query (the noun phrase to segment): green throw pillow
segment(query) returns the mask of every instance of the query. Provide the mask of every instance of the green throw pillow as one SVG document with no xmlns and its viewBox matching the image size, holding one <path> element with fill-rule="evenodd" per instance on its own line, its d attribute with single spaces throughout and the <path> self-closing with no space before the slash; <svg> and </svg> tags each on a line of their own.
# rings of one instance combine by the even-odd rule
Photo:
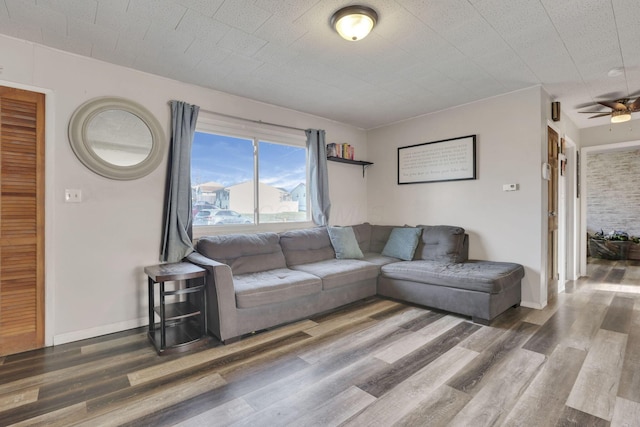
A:
<svg viewBox="0 0 640 427">
<path fill-rule="evenodd" d="M 422 228 L 408 227 L 404 227 L 393 229 L 385 246 L 381 255 L 397 258 L 408 261 L 412 260 L 422 232 Z"/>
<path fill-rule="evenodd" d="M 331 242 L 336 254 L 337 259 L 363 258 L 363 254 L 359 246 L 352 227 L 327 227 L 328 232 Z"/>
</svg>

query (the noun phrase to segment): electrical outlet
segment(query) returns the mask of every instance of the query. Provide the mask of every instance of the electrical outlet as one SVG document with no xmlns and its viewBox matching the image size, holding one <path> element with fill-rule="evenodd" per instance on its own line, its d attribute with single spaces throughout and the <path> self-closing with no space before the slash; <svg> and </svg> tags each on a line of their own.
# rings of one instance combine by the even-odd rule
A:
<svg viewBox="0 0 640 427">
<path fill-rule="evenodd" d="M 70 203 L 80 203 L 82 200 L 82 191 L 79 189 L 65 189 L 65 202 Z"/>
</svg>

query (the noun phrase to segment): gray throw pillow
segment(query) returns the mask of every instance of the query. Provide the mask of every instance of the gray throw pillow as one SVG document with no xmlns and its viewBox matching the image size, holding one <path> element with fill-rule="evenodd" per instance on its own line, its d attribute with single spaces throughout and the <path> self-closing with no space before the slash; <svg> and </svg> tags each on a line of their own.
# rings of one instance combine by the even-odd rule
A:
<svg viewBox="0 0 640 427">
<path fill-rule="evenodd" d="M 412 260 L 422 231 L 422 228 L 408 227 L 399 227 L 392 230 L 388 240 L 382 252 L 382 255 L 397 258 L 408 261 Z"/>
<path fill-rule="evenodd" d="M 355 259 L 363 258 L 363 254 L 358 244 L 352 227 L 327 227 L 327 229 L 331 243 L 335 251 L 337 259 Z"/>
</svg>

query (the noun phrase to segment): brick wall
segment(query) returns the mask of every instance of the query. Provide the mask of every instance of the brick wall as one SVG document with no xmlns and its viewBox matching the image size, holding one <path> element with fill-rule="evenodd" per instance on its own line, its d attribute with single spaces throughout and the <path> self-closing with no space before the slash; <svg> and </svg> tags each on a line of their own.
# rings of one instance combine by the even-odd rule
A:
<svg viewBox="0 0 640 427">
<path fill-rule="evenodd" d="M 614 151 L 590 154 L 587 157 L 587 229 L 590 234 L 602 230 L 606 233 L 613 230 L 627 231 L 630 235 L 640 236 L 640 150 L 636 149 L 629 151 Z"/>
</svg>

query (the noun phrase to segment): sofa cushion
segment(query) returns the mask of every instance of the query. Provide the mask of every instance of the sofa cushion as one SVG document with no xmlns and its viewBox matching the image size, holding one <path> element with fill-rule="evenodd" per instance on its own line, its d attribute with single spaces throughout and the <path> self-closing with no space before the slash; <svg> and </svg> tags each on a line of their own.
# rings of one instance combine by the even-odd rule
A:
<svg viewBox="0 0 640 427">
<path fill-rule="evenodd" d="M 255 234 L 237 234 L 210 236 L 199 238 L 196 248 L 197 252 L 209 258 L 230 266 L 234 275 L 256 272 L 281 268 L 286 268 L 286 261 L 279 242 L 279 236 L 275 233 L 259 233 Z"/>
<path fill-rule="evenodd" d="M 355 236 L 360 248 L 363 253 L 370 252 L 370 246 L 372 229 L 372 225 L 369 223 L 362 223 L 364 224 L 353 225 L 352 228 L 354 232 Z"/>
<path fill-rule="evenodd" d="M 294 230 L 288 231 L 280 234 L 280 244 L 288 266 L 310 263 L 331 259 L 335 259 L 335 252 L 331 244 L 326 227 L 315 227 L 317 228 Z"/>
<path fill-rule="evenodd" d="M 371 230 L 371 237 L 369 250 L 365 252 L 372 252 L 381 253 L 388 240 L 389 237 L 392 231 L 397 226 L 379 225 L 372 225 Z"/>
<path fill-rule="evenodd" d="M 427 260 L 416 260 L 412 261 L 405 261 L 388 264 L 381 267 L 381 275 L 387 278 L 463 289 L 493 294 L 501 292 L 519 282 L 524 276 L 524 269 L 521 265 L 513 263 L 470 260 L 463 263 L 450 263 Z"/>
<path fill-rule="evenodd" d="M 324 290 L 332 289 L 353 284 L 359 281 L 370 279 L 376 279 L 379 273 L 379 267 L 375 265 L 361 260 L 349 259 L 338 260 L 334 259 L 294 266 L 290 268 L 311 274 L 322 279 L 322 286 Z"/>
<path fill-rule="evenodd" d="M 423 232 L 415 253 L 414 259 L 428 260 L 457 263 L 466 261 L 466 255 L 464 251 L 465 232 L 464 228 L 451 226 L 441 225 L 435 226 L 419 225 L 418 227 L 423 228 Z"/>
<path fill-rule="evenodd" d="M 381 254 L 385 256 L 393 257 L 408 261 L 412 259 L 420 237 L 422 230 L 421 228 L 407 227 L 399 227 L 393 229 L 386 244 L 383 249 Z"/>
<path fill-rule="evenodd" d="M 363 254 L 356 239 L 353 229 L 350 227 L 327 227 L 327 229 L 331 243 L 334 249 L 337 259 L 359 259 L 363 258 Z"/>
<path fill-rule="evenodd" d="M 264 305 L 272 304 L 318 293 L 322 290 L 322 283 L 320 278 L 304 272 L 284 268 L 238 275 L 234 275 L 234 285 L 236 297 L 236 304 L 238 308 L 249 308 Z"/>
</svg>

